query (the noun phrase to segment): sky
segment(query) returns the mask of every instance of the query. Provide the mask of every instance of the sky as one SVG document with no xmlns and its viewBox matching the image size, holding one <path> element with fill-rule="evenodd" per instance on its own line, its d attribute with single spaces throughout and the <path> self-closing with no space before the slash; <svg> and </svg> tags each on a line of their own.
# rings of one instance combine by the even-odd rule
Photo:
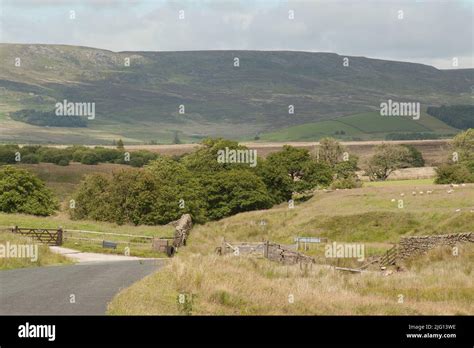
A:
<svg viewBox="0 0 474 348">
<path fill-rule="evenodd" d="M 474 68 L 474 0 L 313 0 L 309 1 L 251 0 L 190 0 L 184 1 L 144 0 L 0 0 L 0 43 L 66 44 L 86 46 L 117 51 L 262 50 L 284 50 L 322 52 L 331 52 L 346 56 L 363 56 L 373 58 L 422 63 L 442 69 Z"/>
</svg>

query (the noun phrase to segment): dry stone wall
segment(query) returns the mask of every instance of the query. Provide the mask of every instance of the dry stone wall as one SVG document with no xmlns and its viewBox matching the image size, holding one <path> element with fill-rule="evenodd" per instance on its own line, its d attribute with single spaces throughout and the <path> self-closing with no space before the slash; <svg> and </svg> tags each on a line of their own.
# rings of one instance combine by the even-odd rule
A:
<svg viewBox="0 0 474 348">
<path fill-rule="evenodd" d="M 404 259 L 413 255 L 421 254 L 425 252 L 438 246 L 450 246 L 452 247 L 459 243 L 474 242 L 474 233 L 462 233 L 458 234 L 435 235 L 429 236 L 421 236 L 403 237 L 399 243 L 398 248 L 398 259 Z"/>
<path fill-rule="evenodd" d="M 188 237 L 193 225 L 192 223 L 192 219 L 190 214 L 183 214 L 180 219 L 173 223 L 175 227 L 175 234 L 173 242 L 173 246 L 177 248 L 186 245 L 186 241 Z"/>
<path fill-rule="evenodd" d="M 265 247 L 265 256 L 270 260 L 275 261 L 286 264 L 309 263 L 314 263 L 315 261 L 313 258 L 290 249 L 278 244 L 271 243 L 267 243 Z"/>
</svg>

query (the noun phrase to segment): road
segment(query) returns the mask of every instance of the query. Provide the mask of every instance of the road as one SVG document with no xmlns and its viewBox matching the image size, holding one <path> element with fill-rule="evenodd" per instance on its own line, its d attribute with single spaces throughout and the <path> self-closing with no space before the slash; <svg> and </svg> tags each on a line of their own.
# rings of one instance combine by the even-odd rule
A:
<svg viewBox="0 0 474 348">
<path fill-rule="evenodd" d="M 119 291 L 158 269 L 164 264 L 165 260 L 130 260 L 128 261 L 98 262 L 89 262 L 72 265 L 59 266 L 37 267 L 0 271 L 0 315 L 102 315 L 106 313 L 107 304 Z"/>
</svg>

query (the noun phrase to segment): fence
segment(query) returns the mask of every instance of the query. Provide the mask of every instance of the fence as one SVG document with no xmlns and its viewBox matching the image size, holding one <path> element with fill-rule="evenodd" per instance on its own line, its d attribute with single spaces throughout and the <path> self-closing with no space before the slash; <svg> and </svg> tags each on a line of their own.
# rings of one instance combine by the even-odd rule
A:
<svg viewBox="0 0 474 348">
<path fill-rule="evenodd" d="M 74 230 L 70 229 L 64 230 L 60 227 L 56 229 L 38 228 L 20 228 L 16 226 L 12 228 L 8 228 L 11 232 L 31 237 L 44 244 L 59 246 L 65 244 L 73 248 L 83 244 L 94 246 L 101 249 L 107 248 L 120 249 L 133 247 L 134 251 L 142 254 L 146 254 L 156 252 L 163 252 L 170 256 L 172 256 L 178 248 L 185 245 L 193 225 L 191 216 L 188 214 L 183 214 L 180 219 L 169 224 L 176 226 L 174 236 L 166 237 L 161 237 L 121 233 L 92 231 L 84 230 Z M 93 248 L 86 248 L 90 250 L 97 251 Z"/>
<path fill-rule="evenodd" d="M 40 242 L 45 244 L 58 246 L 63 244 L 63 232 L 62 228 L 54 229 L 49 229 L 27 228 L 20 228 L 16 226 L 11 229 L 12 233 L 23 235 L 37 240 Z"/>
</svg>

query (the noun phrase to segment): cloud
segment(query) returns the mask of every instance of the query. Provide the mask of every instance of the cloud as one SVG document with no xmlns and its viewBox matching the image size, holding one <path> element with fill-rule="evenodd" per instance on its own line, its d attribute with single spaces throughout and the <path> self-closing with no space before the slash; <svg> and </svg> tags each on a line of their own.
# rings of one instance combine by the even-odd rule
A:
<svg viewBox="0 0 474 348">
<path fill-rule="evenodd" d="M 362 1 L 196 1 L 87 0 L 83 1 L 24 0 L 2 0 L 2 42 L 66 44 L 96 47 L 115 51 L 150 50 L 202 50 L 221 49 L 290 50 L 334 52 L 340 54 L 419 62 L 443 68 L 452 68 L 452 58 L 458 57 L 460 67 L 474 67 L 473 56 L 473 2 L 459 1 Z M 76 19 L 69 19 L 70 10 L 75 10 Z M 289 19 L 289 11 L 294 11 L 294 19 Z M 179 18 L 180 11 L 184 11 L 184 19 Z"/>
</svg>

